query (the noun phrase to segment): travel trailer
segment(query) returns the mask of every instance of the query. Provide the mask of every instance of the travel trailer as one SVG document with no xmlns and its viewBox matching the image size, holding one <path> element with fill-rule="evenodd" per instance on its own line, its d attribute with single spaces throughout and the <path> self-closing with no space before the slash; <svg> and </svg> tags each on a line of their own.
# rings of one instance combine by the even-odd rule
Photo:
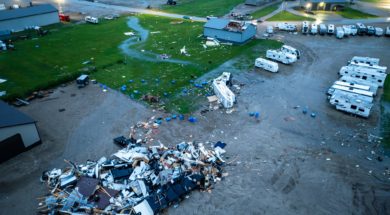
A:
<svg viewBox="0 0 390 215">
<path fill-rule="evenodd" d="M 367 35 L 371 36 L 374 35 L 375 35 L 375 28 L 372 26 L 367 26 Z"/>
<path fill-rule="evenodd" d="M 343 111 L 349 113 L 368 118 L 370 114 L 370 112 L 373 106 L 373 98 L 371 97 L 364 96 L 353 93 L 345 92 L 339 90 L 335 90 L 335 91 L 329 98 L 329 100 L 330 104 L 335 106 L 337 110 Z"/>
<path fill-rule="evenodd" d="M 370 81 L 364 80 L 359 78 L 355 78 L 350 76 L 341 76 L 339 79 L 340 82 L 347 82 L 348 84 L 352 84 L 368 86 L 370 87 L 370 91 L 374 93 L 376 96 L 376 92 L 378 91 L 378 84 L 374 83 L 373 83 Z"/>
<path fill-rule="evenodd" d="M 342 27 L 337 27 L 336 30 L 336 36 L 338 39 L 342 39 L 344 36 L 344 31 Z"/>
<path fill-rule="evenodd" d="M 99 23 L 99 19 L 95 17 L 90 16 L 86 16 L 85 19 L 85 21 L 90 23 L 97 24 Z"/>
<path fill-rule="evenodd" d="M 306 21 L 305 20 L 302 24 L 302 33 L 305 34 L 309 33 L 309 23 Z"/>
<path fill-rule="evenodd" d="M 327 33 L 327 29 L 325 24 L 320 24 L 319 27 L 319 34 L 321 35 L 325 35 Z"/>
<path fill-rule="evenodd" d="M 257 58 L 255 61 L 255 66 L 263 69 L 274 73 L 278 72 L 278 64 L 272 61 L 262 58 Z"/>
<path fill-rule="evenodd" d="M 355 62 L 356 63 L 366 64 L 371 65 L 379 65 L 379 63 L 380 59 L 378 58 L 364 57 L 358 56 L 354 56 L 351 61 Z"/>
<path fill-rule="evenodd" d="M 375 36 L 383 36 L 384 34 L 384 32 L 382 28 L 376 27 L 375 28 Z"/>
<path fill-rule="evenodd" d="M 271 26 L 267 26 L 267 28 L 266 32 L 269 34 L 273 34 L 273 27 Z"/>
<path fill-rule="evenodd" d="M 361 67 L 365 69 L 369 69 L 374 70 L 377 72 L 382 73 L 386 73 L 387 69 L 387 67 L 386 66 L 372 65 L 364 63 L 354 62 L 356 61 L 351 61 L 350 63 L 349 61 L 349 66 L 357 67 Z"/>
<path fill-rule="evenodd" d="M 340 75 L 345 76 L 349 76 L 369 81 L 378 85 L 378 87 L 383 87 L 387 74 L 383 73 L 376 72 L 375 70 L 360 67 L 348 66 L 344 66 L 340 69 L 339 74 Z"/>
<path fill-rule="evenodd" d="M 223 104 L 223 106 L 226 108 L 232 108 L 235 101 L 235 94 L 228 88 L 227 83 L 231 81 L 231 74 L 227 72 L 223 72 L 223 74 L 217 78 L 213 80 L 213 86 L 214 92 L 218 98 L 218 101 Z"/>
<path fill-rule="evenodd" d="M 310 33 L 314 35 L 317 34 L 318 30 L 318 26 L 314 23 L 311 25 L 311 29 Z"/>
<path fill-rule="evenodd" d="M 296 31 L 297 29 L 296 25 L 295 24 L 283 23 L 279 23 L 278 22 L 277 27 L 279 30 L 292 31 Z"/>
<path fill-rule="evenodd" d="M 350 36 L 352 34 L 351 29 L 349 25 L 343 25 L 342 28 L 344 32 L 344 36 Z"/>
<path fill-rule="evenodd" d="M 351 35 L 355 36 L 355 34 L 356 36 L 358 31 L 356 26 L 355 25 L 351 25 L 349 26 L 351 31 Z"/>
<path fill-rule="evenodd" d="M 353 87 L 346 86 L 335 84 L 333 84 L 329 89 L 327 93 L 330 95 L 331 95 L 337 90 L 339 90 L 352 93 L 358 94 L 363 96 L 374 97 L 374 93 L 370 91 L 362 89 L 358 89 Z M 347 83 L 345 82 L 341 82 L 341 84 L 343 83 Z"/>
<path fill-rule="evenodd" d="M 281 62 L 285 64 L 289 64 L 293 63 L 297 61 L 297 57 L 294 55 L 277 50 L 267 50 L 266 55 L 267 58 Z"/>
<path fill-rule="evenodd" d="M 295 48 L 292 47 L 287 45 L 283 45 L 281 48 L 281 51 L 287 53 L 291 54 L 296 56 L 298 60 L 300 57 L 300 51 Z"/>
<path fill-rule="evenodd" d="M 335 28 L 336 27 L 332 24 L 329 24 L 328 27 L 328 31 L 327 31 L 329 35 L 330 35 L 334 34 Z"/>
<path fill-rule="evenodd" d="M 364 24 L 360 23 L 358 23 L 356 24 L 357 28 L 357 34 L 359 35 L 363 35 L 367 33 L 367 28 Z"/>
</svg>

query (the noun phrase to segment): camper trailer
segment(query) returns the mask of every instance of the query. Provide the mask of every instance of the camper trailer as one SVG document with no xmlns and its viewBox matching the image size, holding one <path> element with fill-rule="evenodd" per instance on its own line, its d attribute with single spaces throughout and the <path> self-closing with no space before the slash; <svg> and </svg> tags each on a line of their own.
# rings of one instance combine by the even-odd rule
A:
<svg viewBox="0 0 390 215">
<path fill-rule="evenodd" d="M 310 33 L 314 35 L 317 34 L 318 30 L 318 26 L 314 23 L 311 25 L 311 29 Z"/>
<path fill-rule="evenodd" d="M 266 32 L 269 34 L 273 34 L 273 27 L 271 26 L 267 26 Z"/>
<path fill-rule="evenodd" d="M 372 26 L 367 26 L 367 35 L 371 36 L 374 35 L 375 35 L 375 28 Z"/>
<path fill-rule="evenodd" d="M 366 64 L 371 65 L 379 65 L 379 63 L 380 59 L 378 58 L 364 57 L 358 56 L 354 56 L 351 61 L 355 62 L 356 63 Z"/>
<path fill-rule="evenodd" d="M 300 57 L 300 51 L 292 47 L 287 45 L 283 45 L 281 48 L 281 51 L 287 53 L 291 54 L 296 56 L 298 60 Z"/>
<path fill-rule="evenodd" d="M 390 35 L 390 26 L 388 26 L 386 27 L 385 36 L 389 37 Z"/>
<path fill-rule="evenodd" d="M 376 27 L 375 28 L 375 36 L 378 36 L 379 37 L 384 35 L 384 32 L 382 28 Z"/>
<path fill-rule="evenodd" d="M 376 83 L 379 87 L 383 87 L 387 74 L 383 73 L 379 73 L 373 70 L 368 69 L 360 67 L 346 66 L 344 66 L 340 69 L 339 74 L 340 75 L 345 76 L 349 76 L 369 81 L 373 83 Z"/>
<path fill-rule="evenodd" d="M 356 36 L 358 31 L 356 26 L 354 25 L 349 25 L 351 32 L 350 32 L 352 36 Z"/>
<path fill-rule="evenodd" d="M 328 27 L 328 31 L 327 31 L 329 35 L 330 35 L 334 34 L 335 28 L 336 27 L 332 24 L 329 24 Z"/>
<path fill-rule="evenodd" d="M 346 92 L 339 90 L 335 90 L 333 94 L 329 97 L 329 101 L 331 105 L 335 106 L 337 110 L 343 111 L 349 113 L 350 113 L 367 118 L 368 118 L 370 114 L 370 110 L 372 109 L 373 105 L 373 98 L 371 97 L 364 96 L 353 93 Z"/>
<path fill-rule="evenodd" d="M 341 76 L 339 79 L 340 82 L 346 82 L 351 84 L 360 85 L 368 86 L 370 87 L 370 91 L 374 93 L 376 96 L 376 94 L 378 90 L 378 84 L 374 83 L 373 83 L 370 81 L 365 80 L 357 78 L 356 78 L 349 76 Z"/>
<path fill-rule="evenodd" d="M 223 74 L 217 78 L 213 80 L 213 86 L 214 92 L 218 98 L 218 101 L 223 104 L 223 106 L 226 108 L 232 108 L 235 101 L 235 96 L 233 92 L 228 88 L 227 83 L 231 81 L 231 74 L 227 72 L 223 72 Z"/>
<path fill-rule="evenodd" d="M 365 69 L 369 69 L 374 70 L 379 73 L 386 73 L 387 69 L 387 67 L 383 66 L 376 65 L 372 65 L 364 63 L 354 62 L 356 61 L 352 61 L 348 64 L 350 65 L 348 66 L 361 67 Z"/>
<path fill-rule="evenodd" d="M 363 96 L 374 97 L 374 93 L 370 91 L 361 89 L 358 89 L 353 87 L 345 86 L 337 84 L 333 84 L 329 89 L 327 93 L 330 95 L 331 95 L 336 91 L 334 90 L 339 90 L 352 93 L 358 94 Z M 340 84 L 342 84 L 349 85 L 346 82 L 340 82 Z"/>
<path fill-rule="evenodd" d="M 344 31 L 342 27 L 337 27 L 336 30 L 336 36 L 338 39 L 342 39 L 344 36 Z"/>
<path fill-rule="evenodd" d="M 342 28 L 344 32 L 344 36 L 348 36 L 352 35 L 351 29 L 349 25 L 343 25 Z"/>
<path fill-rule="evenodd" d="M 255 66 L 263 69 L 274 73 L 278 72 L 278 64 L 272 61 L 266 60 L 268 59 L 261 58 L 257 58 L 255 61 Z"/>
<path fill-rule="evenodd" d="M 297 61 L 297 57 L 294 55 L 277 50 L 267 50 L 266 55 L 267 58 L 281 62 L 285 64 L 289 64 L 293 63 Z"/>
<path fill-rule="evenodd" d="M 357 29 L 357 34 L 359 35 L 363 35 L 367 33 L 367 29 L 365 25 L 361 23 L 357 23 L 356 25 Z"/>
<path fill-rule="evenodd" d="M 302 24 L 302 33 L 305 34 L 309 33 L 309 23 L 306 21 L 305 20 Z"/>
<path fill-rule="evenodd" d="M 98 24 L 99 23 L 99 19 L 95 17 L 90 16 L 86 16 L 85 19 L 85 21 L 89 23 Z"/>
<path fill-rule="evenodd" d="M 352 88 L 367 91 L 372 92 L 373 96 L 375 96 L 377 92 L 378 87 L 373 87 L 369 85 L 366 85 L 352 82 L 337 80 L 339 81 L 335 81 L 334 84 L 338 85 Z"/>
<path fill-rule="evenodd" d="M 321 35 L 325 35 L 327 33 L 327 29 L 325 24 L 320 24 L 319 27 L 319 34 Z"/>
<path fill-rule="evenodd" d="M 279 23 L 278 22 L 277 27 L 279 30 L 292 31 L 296 31 L 297 29 L 296 25 L 295 24 L 283 23 Z"/>
</svg>

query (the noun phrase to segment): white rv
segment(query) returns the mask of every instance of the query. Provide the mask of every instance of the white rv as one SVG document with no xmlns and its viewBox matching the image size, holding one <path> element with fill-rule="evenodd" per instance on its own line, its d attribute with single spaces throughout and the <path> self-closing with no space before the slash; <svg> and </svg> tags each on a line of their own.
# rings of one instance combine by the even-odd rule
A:
<svg viewBox="0 0 390 215">
<path fill-rule="evenodd" d="M 327 93 L 330 95 L 331 95 L 337 90 L 339 90 L 352 93 L 358 94 L 364 96 L 370 97 L 374 97 L 374 93 L 370 91 L 361 89 L 359 89 L 352 87 L 346 86 L 335 84 L 333 84 L 329 89 Z M 344 83 L 346 82 L 342 82 L 340 83 Z"/>
<path fill-rule="evenodd" d="M 343 25 L 342 28 L 344 32 L 344 36 L 348 36 L 352 35 L 352 33 L 351 29 L 349 25 Z"/>
<path fill-rule="evenodd" d="M 314 22 L 311 26 L 311 32 L 310 33 L 314 35 L 317 34 L 318 30 L 318 27 Z"/>
<path fill-rule="evenodd" d="M 387 69 L 387 67 L 385 66 L 373 65 L 364 63 L 354 62 L 356 61 L 352 61 L 348 64 L 350 65 L 348 66 L 361 67 L 365 69 L 369 69 L 374 70 L 380 73 L 386 73 Z"/>
<path fill-rule="evenodd" d="M 384 32 L 382 28 L 376 27 L 375 28 L 375 35 L 378 36 L 383 36 L 384 34 Z"/>
<path fill-rule="evenodd" d="M 283 23 L 279 23 L 278 22 L 277 27 L 279 30 L 292 31 L 296 31 L 297 29 L 296 25 L 295 24 Z"/>
<path fill-rule="evenodd" d="M 358 56 L 354 56 L 351 61 L 355 62 L 356 63 L 366 64 L 371 65 L 379 65 L 379 63 L 380 59 L 378 58 L 364 57 Z"/>
<path fill-rule="evenodd" d="M 361 79 L 352 77 L 350 76 L 341 76 L 339 79 L 340 82 L 346 82 L 350 84 L 360 85 L 369 86 L 370 88 L 369 90 L 375 94 L 375 96 L 378 90 L 378 84 L 374 83 L 373 82 Z"/>
<path fill-rule="evenodd" d="M 390 26 L 388 26 L 386 27 L 385 36 L 390 36 Z"/>
<path fill-rule="evenodd" d="M 350 113 L 367 118 L 368 118 L 370 114 L 370 110 L 372 109 L 373 105 L 373 98 L 371 97 L 362 96 L 357 94 L 335 90 L 335 91 L 329 99 L 330 104 L 335 106 L 337 110 L 339 110 Z"/>
<path fill-rule="evenodd" d="M 281 48 L 281 51 L 287 53 L 291 54 L 296 56 L 298 60 L 300 57 L 300 51 L 295 48 L 292 47 L 287 45 L 283 45 Z"/>
<path fill-rule="evenodd" d="M 289 64 L 293 63 L 297 61 L 297 57 L 294 55 L 277 50 L 267 50 L 266 55 L 267 58 L 281 62 L 285 64 Z"/>
<path fill-rule="evenodd" d="M 272 61 L 266 60 L 268 59 L 261 58 L 257 58 L 255 61 L 255 66 L 274 73 L 278 72 L 278 64 Z"/>
<path fill-rule="evenodd" d="M 334 85 L 337 85 L 347 87 L 351 89 L 355 89 L 360 90 L 367 91 L 372 93 L 372 96 L 375 96 L 377 92 L 377 87 L 372 87 L 369 85 L 360 84 L 352 82 L 338 80 L 334 82 Z M 367 96 L 371 96 L 371 94 L 368 94 L 362 93 Z M 358 94 L 360 93 L 358 92 L 357 92 Z"/>
<path fill-rule="evenodd" d="M 355 25 L 351 25 L 349 26 L 351 31 L 351 35 L 355 36 L 356 35 L 357 35 L 358 30 L 356 26 Z"/>
<path fill-rule="evenodd" d="M 228 88 L 226 84 L 230 81 L 231 77 L 231 74 L 227 72 L 223 72 L 223 74 L 217 78 L 213 80 L 213 86 L 214 92 L 218 98 L 218 101 L 223 104 L 223 106 L 226 108 L 232 108 L 235 101 L 235 94 Z"/>
<path fill-rule="evenodd" d="M 302 33 L 305 34 L 309 33 L 309 22 L 308 21 L 304 21 L 302 24 Z"/>
<path fill-rule="evenodd" d="M 340 75 L 345 76 L 349 76 L 369 81 L 373 83 L 376 83 L 379 87 L 383 87 L 387 74 L 383 73 L 376 72 L 375 70 L 363 68 L 362 67 L 344 66 L 340 69 L 339 74 Z"/>
<path fill-rule="evenodd" d="M 95 17 L 90 16 L 86 16 L 85 19 L 85 21 L 90 23 L 97 24 L 99 23 L 99 19 Z"/>
<path fill-rule="evenodd" d="M 319 34 L 321 35 L 325 35 L 327 33 L 327 29 L 325 24 L 320 24 L 319 27 Z"/>
<path fill-rule="evenodd" d="M 273 27 L 271 26 L 267 26 L 266 33 L 271 34 L 273 34 Z"/>
<path fill-rule="evenodd" d="M 336 30 L 336 37 L 340 39 L 342 39 L 344 36 L 344 31 L 342 27 L 337 27 Z"/>
<path fill-rule="evenodd" d="M 332 24 L 329 24 L 328 27 L 328 32 L 327 30 L 328 34 L 332 35 L 330 34 L 334 34 L 335 28 L 336 27 Z"/>
</svg>

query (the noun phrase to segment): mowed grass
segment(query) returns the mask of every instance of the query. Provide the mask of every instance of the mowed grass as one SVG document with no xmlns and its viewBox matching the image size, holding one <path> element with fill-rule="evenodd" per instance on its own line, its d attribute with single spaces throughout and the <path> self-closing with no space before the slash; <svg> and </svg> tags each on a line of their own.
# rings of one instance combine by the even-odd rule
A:
<svg viewBox="0 0 390 215">
<path fill-rule="evenodd" d="M 41 89 L 56 85 L 72 78 L 82 73 L 80 69 L 86 66 L 81 63 L 93 58 L 94 66 L 99 67 L 114 63 L 123 58 L 118 52 L 117 45 L 126 38 L 122 33 L 128 30 L 125 21 L 125 17 L 112 22 L 104 22 L 98 25 L 89 24 L 60 26 L 56 29 L 52 29 L 51 33 L 47 36 L 29 40 L 19 41 L 15 44 L 16 50 L 0 53 L 0 78 L 8 79 L 6 83 L 0 84 L 0 91 L 5 90 L 9 99 L 25 96 L 35 90 Z"/>
<path fill-rule="evenodd" d="M 269 21 L 315 21 L 315 19 L 308 17 L 301 16 L 293 14 L 287 11 L 281 11 L 281 12 L 273 16 L 266 20 Z"/>
<path fill-rule="evenodd" d="M 271 13 L 277 9 L 281 5 L 279 4 L 275 4 L 271 5 L 256 11 L 251 14 L 255 19 L 263 17 Z"/>
<path fill-rule="evenodd" d="M 337 11 L 335 12 L 345 18 L 350 19 L 361 19 L 374 18 L 378 17 L 378 16 L 362 12 L 358 10 L 353 9 L 349 7 L 345 7 L 344 9 L 340 11 Z"/>
<path fill-rule="evenodd" d="M 53 30 L 51 34 L 44 37 L 32 40 L 18 41 L 15 45 L 18 50 L 5 52 L 0 54 L 0 77 L 9 80 L 0 85 L 0 91 L 7 90 L 7 98 L 12 99 L 18 97 L 22 98 L 35 90 L 45 89 L 76 78 L 80 74 L 84 73 L 81 69 L 92 66 L 96 67 L 96 71 L 90 71 L 91 77 L 115 90 L 120 90 L 125 85 L 126 89 L 121 92 L 137 100 L 147 94 L 161 97 L 166 104 L 166 109 L 183 113 L 187 113 L 197 108 L 192 103 L 197 99 L 204 99 L 208 93 L 207 84 L 200 88 L 196 79 L 230 59 L 240 56 L 252 63 L 254 56 L 264 54 L 267 48 L 280 48 L 281 43 L 271 40 L 255 40 L 243 45 L 211 47 L 205 49 L 202 44 L 203 23 L 185 21 L 180 24 L 172 24 L 173 19 L 144 15 L 139 15 L 140 24 L 151 32 L 147 41 L 133 47 L 137 50 L 159 54 L 166 54 L 175 59 L 181 59 L 191 63 L 187 65 L 165 62 L 151 62 L 141 59 L 137 59 L 124 55 L 118 47 L 127 37 L 122 33 L 133 30 L 128 28 L 125 17 L 116 20 L 104 22 L 98 25 L 85 24 L 62 26 Z M 190 56 L 180 55 L 180 49 L 185 46 Z M 91 61 L 90 65 L 82 65 L 86 61 Z"/>
<path fill-rule="evenodd" d="M 379 3 L 384 0 L 359 0 L 361 1 L 371 3 Z"/>
<path fill-rule="evenodd" d="M 195 16 L 204 17 L 211 15 L 216 16 L 222 16 L 230 12 L 233 8 L 239 4 L 244 3 L 244 0 L 177 0 L 177 5 L 173 6 L 169 5 L 164 5 L 162 8 L 164 11 L 173 13 L 189 15 Z"/>
</svg>

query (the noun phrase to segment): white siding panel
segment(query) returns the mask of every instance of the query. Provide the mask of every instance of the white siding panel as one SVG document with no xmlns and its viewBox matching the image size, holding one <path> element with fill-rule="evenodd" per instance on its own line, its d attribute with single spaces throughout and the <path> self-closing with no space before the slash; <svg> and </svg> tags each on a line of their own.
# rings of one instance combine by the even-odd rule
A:
<svg viewBox="0 0 390 215">
<path fill-rule="evenodd" d="M 10 127 L 2 128 L 0 130 L 0 141 L 1 141 L 9 137 L 19 133 L 22 137 L 25 147 L 27 147 L 39 141 L 40 139 L 37 129 L 34 123 L 30 124 L 28 124 Z"/>
</svg>

